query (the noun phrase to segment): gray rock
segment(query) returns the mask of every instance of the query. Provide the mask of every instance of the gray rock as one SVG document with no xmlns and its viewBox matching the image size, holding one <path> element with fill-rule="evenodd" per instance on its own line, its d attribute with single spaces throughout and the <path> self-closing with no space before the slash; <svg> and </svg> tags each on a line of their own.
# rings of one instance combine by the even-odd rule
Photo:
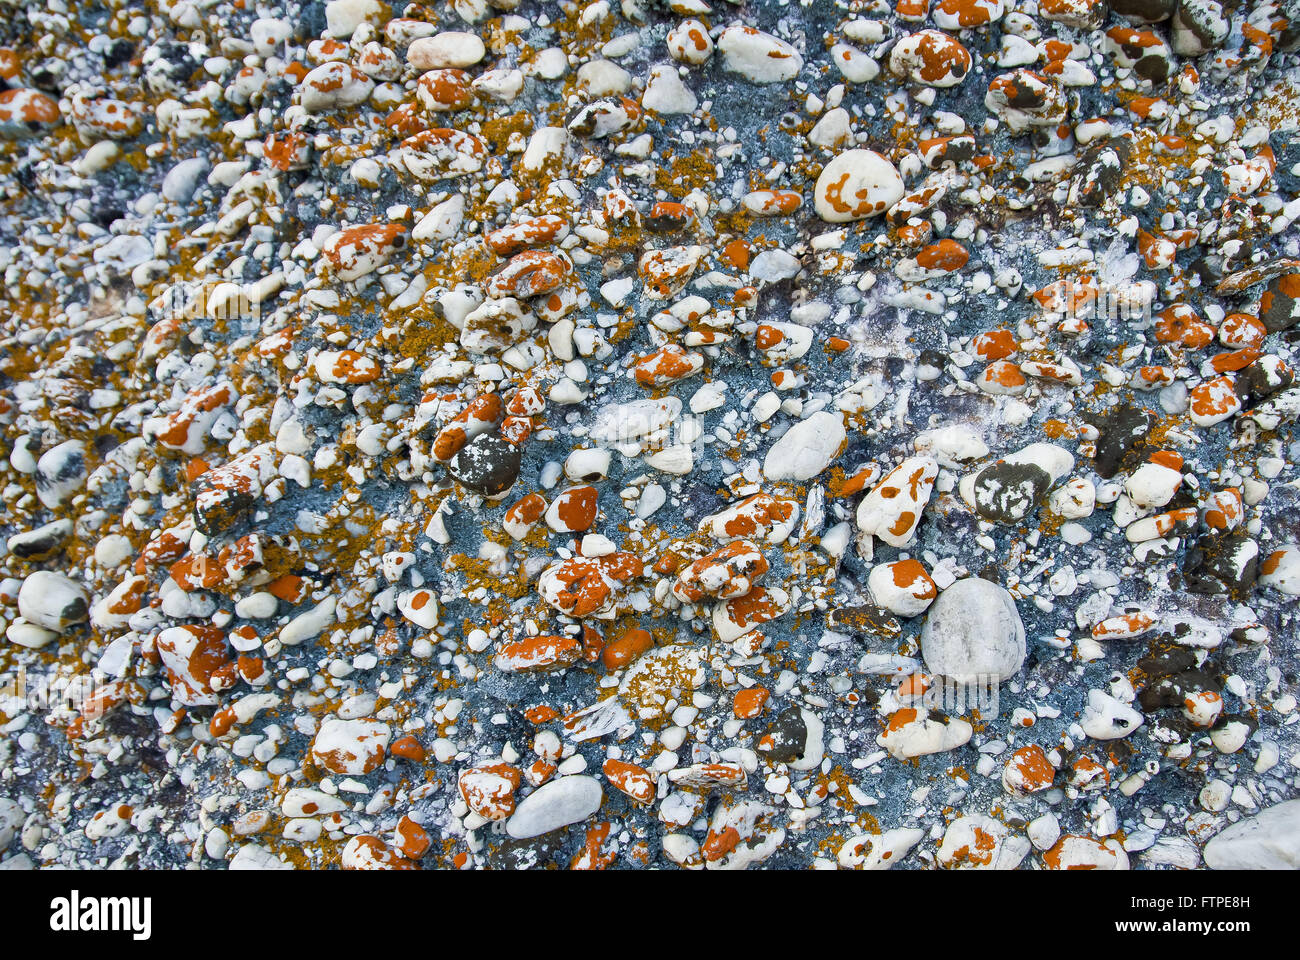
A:
<svg viewBox="0 0 1300 960">
<path fill-rule="evenodd" d="M 1242 820 L 1228 827 L 1211 839 L 1205 846 L 1203 853 L 1205 864 L 1214 869 L 1300 870 L 1300 799 L 1294 799 L 1268 808 L 1254 816 Z"/>
<path fill-rule="evenodd" d="M 545 784 L 521 801 L 506 825 L 508 836 L 517 839 L 526 839 L 539 836 L 589 818 L 599 809 L 603 798 L 602 788 L 596 779 L 588 775 L 579 774 L 560 777 Z"/>
<path fill-rule="evenodd" d="M 799 707 L 791 706 L 778 715 L 769 726 L 764 737 L 760 740 L 757 746 L 758 752 L 764 755 L 770 763 L 789 763 L 797 759 L 803 754 L 807 740 L 808 730 Z"/>
<path fill-rule="evenodd" d="M 921 650 L 927 668 L 933 673 L 949 677 L 960 682 L 971 682 L 982 676 L 995 675 L 1000 682 L 1018 672 L 1026 656 L 1024 627 L 1012 596 L 1000 585 L 978 578 L 969 578 L 955 583 L 942 592 L 930 607 L 921 635 Z"/>
<path fill-rule="evenodd" d="M 1045 470 L 1035 464 L 1022 464 L 1000 461 L 987 467 L 976 476 L 974 483 L 975 508 L 981 517 L 999 523 L 1015 523 L 1021 521 L 1034 509 L 1050 487 L 1051 477 Z"/>
<path fill-rule="evenodd" d="M 518 447 L 496 434 L 484 434 L 475 438 L 454 457 L 450 465 L 451 474 L 461 483 L 476 492 L 489 496 L 501 495 L 508 491 L 518 477 L 521 461 L 521 453 Z"/>
</svg>

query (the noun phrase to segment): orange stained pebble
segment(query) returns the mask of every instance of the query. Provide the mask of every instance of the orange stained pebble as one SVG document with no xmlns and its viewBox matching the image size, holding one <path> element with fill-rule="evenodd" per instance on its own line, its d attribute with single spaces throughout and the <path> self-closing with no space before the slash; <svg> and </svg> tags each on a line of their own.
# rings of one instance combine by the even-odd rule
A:
<svg viewBox="0 0 1300 960">
<path fill-rule="evenodd" d="M 581 532 L 589 529 L 596 519 L 598 508 L 598 493 L 595 487 L 587 485 L 567 489 L 554 499 L 553 504 L 557 516 L 569 532 Z"/>
<path fill-rule="evenodd" d="M 651 803 L 656 797 L 656 778 L 642 767 L 632 763 L 611 758 L 604 761 L 602 770 L 609 782 L 623 793 L 639 803 Z"/>
<path fill-rule="evenodd" d="M 1260 357 L 1260 351 L 1251 347 L 1239 350 L 1216 354 L 1210 361 L 1212 369 L 1216 372 L 1223 373 L 1242 370 Z"/>
<path fill-rule="evenodd" d="M 1212 494 L 1207 503 L 1204 515 L 1205 523 L 1211 530 L 1222 531 L 1234 529 L 1240 522 L 1244 513 L 1243 503 L 1240 492 L 1234 488 L 1226 488 Z"/>
<path fill-rule="evenodd" d="M 723 249 L 723 256 L 731 265 L 740 270 L 747 270 L 750 259 L 750 246 L 744 239 L 736 239 L 727 243 Z"/>
<path fill-rule="evenodd" d="M 544 759 L 539 758 L 526 768 L 526 777 L 531 785 L 535 787 L 544 784 L 553 776 L 558 768 L 556 764 Z"/>
<path fill-rule="evenodd" d="M 547 505 L 545 499 L 539 494 L 534 492 L 526 495 L 506 510 L 505 518 L 508 522 L 529 525 L 538 521 L 544 515 Z"/>
<path fill-rule="evenodd" d="M 213 737 L 223 737 L 233 726 L 236 719 L 236 714 L 233 707 L 225 707 L 215 712 L 209 723 L 209 731 Z"/>
<path fill-rule="evenodd" d="M 837 497 L 850 497 L 860 492 L 877 477 L 879 471 L 871 463 L 861 467 L 845 480 L 838 492 Z"/>
<path fill-rule="evenodd" d="M 903 560 L 899 560 L 892 564 L 891 571 L 895 585 L 903 589 L 908 589 L 920 580 L 922 587 L 920 596 L 937 597 L 937 587 L 921 562 L 913 558 Z"/>
<path fill-rule="evenodd" d="M 851 342 L 843 338 L 831 336 L 826 342 L 825 349 L 830 352 L 839 353 L 847 351 L 851 346 Z"/>
<path fill-rule="evenodd" d="M 1084 785 L 1100 777 L 1103 783 L 1109 781 L 1109 775 L 1103 766 L 1096 760 L 1088 756 L 1081 756 L 1073 762 L 1070 778 L 1075 785 Z"/>
<path fill-rule="evenodd" d="M 390 754 L 401 758 L 418 762 L 425 760 L 426 752 L 422 744 L 413 735 L 406 735 L 393 742 L 390 747 Z"/>
<path fill-rule="evenodd" d="M 1171 450 L 1159 450 L 1152 453 L 1149 458 L 1151 462 L 1168 468 L 1174 470 L 1182 470 L 1184 463 L 1184 459 L 1178 452 Z"/>
<path fill-rule="evenodd" d="M 485 234 L 484 240 L 493 251 L 502 257 L 509 257 L 530 246 L 538 246 L 551 243 L 558 238 L 562 231 L 567 230 L 567 222 L 561 217 L 548 214 L 504 226 Z"/>
<path fill-rule="evenodd" d="M 1171 384 L 1174 379 L 1174 372 L 1171 367 L 1159 366 L 1144 366 L 1139 367 L 1134 379 L 1135 385 L 1142 387 L 1152 387 Z"/>
<path fill-rule="evenodd" d="M 518 416 L 511 416 L 504 419 L 499 428 L 499 432 L 503 439 L 517 446 L 525 442 L 531 434 L 533 427 L 531 418 Z"/>
<path fill-rule="evenodd" d="M 1144 96 L 1139 96 L 1128 101 L 1129 110 L 1137 116 L 1145 119 L 1150 116 L 1152 111 L 1156 106 L 1165 102 L 1160 97 Z"/>
<path fill-rule="evenodd" d="M 539 726 L 560 717 L 559 711 L 548 705 L 536 705 L 525 710 L 524 714 L 526 719 L 535 726 Z"/>
<path fill-rule="evenodd" d="M 1014 354 L 1018 348 L 1018 342 L 1014 335 L 1008 330 L 1000 329 L 979 334 L 972 341 L 972 347 L 979 358 L 988 361 L 1002 360 Z"/>
<path fill-rule="evenodd" d="M 736 717 L 742 719 L 750 719 L 761 714 L 769 697 L 769 692 L 765 687 L 757 686 L 738 691 L 733 700 L 733 712 Z"/>
<path fill-rule="evenodd" d="M 982 3 L 977 0 L 940 0 L 935 9 L 951 17 L 956 17 L 959 25 L 964 28 L 981 26 L 992 21 L 995 10 L 1000 8 L 999 4 Z"/>
<path fill-rule="evenodd" d="M 395 831 L 397 840 L 396 847 L 407 859 L 417 860 L 423 857 L 430 848 L 432 841 L 425 829 L 409 817 L 404 815 L 398 823 Z"/>
<path fill-rule="evenodd" d="M 1243 313 L 1233 313 L 1226 316 L 1220 325 L 1219 336 L 1221 342 L 1230 347 L 1260 347 L 1267 335 L 1267 330 L 1263 323 L 1254 315 Z"/>
<path fill-rule="evenodd" d="M 701 847 L 701 851 L 705 860 L 711 862 L 717 861 L 732 851 L 739 843 L 741 838 L 739 833 L 735 827 L 728 827 L 720 833 L 710 830 L 705 842 Z"/>
<path fill-rule="evenodd" d="M 898 228 L 899 241 L 908 246 L 920 246 L 930 239 L 933 233 L 933 226 L 928 220 L 914 223 L 908 223 Z"/>
<path fill-rule="evenodd" d="M 305 591 L 303 579 L 299 576 L 291 574 L 286 574 L 270 582 L 266 587 L 267 591 L 279 598 L 289 603 L 297 603 L 302 597 Z"/>
<path fill-rule="evenodd" d="M 669 344 L 638 360 L 634 368 L 634 376 L 637 383 L 645 387 L 661 386 L 692 374 L 699 369 L 692 360 L 692 356 L 681 347 L 674 344 Z"/>
<path fill-rule="evenodd" d="M 1010 389 L 1027 386 L 1027 381 L 1017 364 L 1004 360 L 1000 360 L 992 363 L 987 367 L 984 375 L 989 381 Z"/>
<path fill-rule="evenodd" d="M 605 821 L 590 828 L 586 832 L 584 844 L 570 862 L 570 870 L 604 870 L 614 863 L 617 857 L 617 846 L 608 843 L 611 831 L 611 824 Z"/>
<path fill-rule="evenodd" d="M 582 626 L 582 640 L 583 658 L 588 662 L 594 662 L 599 659 L 604 648 L 605 644 L 604 638 L 598 630 L 584 622 Z"/>
<path fill-rule="evenodd" d="M 606 669 L 611 672 L 618 670 L 632 662 L 654 646 L 653 636 L 646 630 L 634 627 L 617 640 L 605 646 L 601 656 Z"/>
<path fill-rule="evenodd" d="M 1072 44 L 1055 38 L 1050 38 L 1044 43 L 1042 48 L 1046 55 L 1047 61 L 1059 61 L 1067 59 L 1073 48 Z"/>
<path fill-rule="evenodd" d="M 1047 789 L 1052 785 L 1056 772 L 1042 747 L 1037 744 L 1031 744 L 1014 751 L 1007 765 L 1019 775 L 1019 788 L 1026 792 L 1036 792 Z"/>
<path fill-rule="evenodd" d="M 927 674 L 917 672 L 906 676 L 900 684 L 898 691 L 899 695 L 913 697 L 922 695 L 931 687 L 931 679 Z"/>
<path fill-rule="evenodd" d="M 576 638 L 566 635 L 544 635 L 525 637 L 501 644 L 498 650 L 498 663 L 510 663 L 515 665 L 512 669 L 529 670 L 543 670 L 567 666 L 577 661 L 581 654 L 581 644 Z"/>
<path fill-rule="evenodd" d="M 755 333 L 755 346 L 761 350 L 769 350 L 779 345 L 785 338 L 780 329 L 770 325 L 760 324 Z"/>
<path fill-rule="evenodd" d="M 919 267 L 929 270 L 955 271 L 964 266 L 969 260 L 969 253 L 961 244 L 953 240 L 945 238 L 937 243 L 927 246 L 917 253 L 916 260 Z"/>
<path fill-rule="evenodd" d="M 239 676 L 246 682 L 252 683 L 266 674 L 265 664 L 261 658 L 247 654 L 240 654 L 236 665 Z"/>
<path fill-rule="evenodd" d="M 263 147 L 263 156 L 271 167 L 285 173 L 306 160 L 306 150 L 309 144 L 307 137 L 301 133 L 289 133 L 281 135 L 271 134 L 266 137 Z"/>
<path fill-rule="evenodd" d="M 1300 273 L 1291 273 L 1275 279 L 1261 295 L 1259 310 L 1260 314 L 1268 314 L 1274 307 L 1275 295 L 1279 294 L 1283 297 L 1291 300 L 1300 299 Z"/>
<path fill-rule="evenodd" d="M 887 734 L 897 732 L 916 720 L 918 715 L 917 710 L 913 708 L 902 708 L 893 712 L 889 717 L 886 723 L 885 732 Z"/>
<path fill-rule="evenodd" d="M 186 592 L 198 589 L 211 589 L 221 583 L 225 578 L 223 569 L 207 554 L 191 554 L 174 563 L 169 569 L 169 577 Z"/>
<path fill-rule="evenodd" d="M 200 458 L 193 458 L 186 463 L 185 470 L 185 476 L 186 482 L 192 483 L 200 477 L 210 469 L 208 463 L 204 460 Z"/>
</svg>

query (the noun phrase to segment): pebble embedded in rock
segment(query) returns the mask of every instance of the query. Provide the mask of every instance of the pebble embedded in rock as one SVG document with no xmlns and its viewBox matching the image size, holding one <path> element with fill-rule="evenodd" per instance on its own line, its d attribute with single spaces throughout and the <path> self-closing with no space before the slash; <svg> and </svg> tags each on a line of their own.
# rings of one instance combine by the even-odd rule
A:
<svg viewBox="0 0 1300 960">
<path fill-rule="evenodd" d="M 976 576 L 956 582 L 940 593 L 928 610 L 920 637 L 922 655 L 929 670 L 959 682 L 974 682 L 991 679 L 998 683 L 1018 673 L 1026 657 L 1025 630 L 1014 599 L 1003 587 Z"/>
<path fill-rule="evenodd" d="M 847 436 L 841 417 L 827 412 L 819 412 L 793 425 L 771 448 L 764 461 L 764 474 L 770 480 L 784 480 L 807 481 L 821 474 L 840 452 Z"/>
<path fill-rule="evenodd" d="M 525 839 L 540 836 L 569 825 L 585 821 L 599 810 L 603 797 L 603 792 L 598 780 L 591 776 L 575 774 L 559 777 L 544 784 L 520 802 L 506 824 L 506 831 L 512 838 Z"/>
<path fill-rule="evenodd" d="M 510 490 L 518 477 L 521 463 L 521 452 L 517 446 L 495 434 L 483 434 L 473 440 L 454 457 L 450 464 L 450 471 L 457 480 L 471 490 L 492 497 L 503 495 Z"/>
<path fill-rule="evenodd" d="M 905 195 L 904 183 L 896 168 L 884 157 L 872 150 L 856 149 L 839 154 L 827 164 L 817 179 L 814 189 L 814 203 L 817 216 L 830 223 L 845 223 L 876 216 L 883 213 Z"/>
</svg>

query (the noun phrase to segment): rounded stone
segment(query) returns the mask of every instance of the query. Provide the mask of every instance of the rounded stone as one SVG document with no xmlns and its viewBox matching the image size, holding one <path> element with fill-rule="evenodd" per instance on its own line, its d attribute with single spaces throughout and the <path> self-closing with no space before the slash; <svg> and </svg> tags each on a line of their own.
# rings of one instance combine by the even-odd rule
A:
<svg viewBox="0 0 1300 960">
<path fill-rule="evenodd" d="M 81 585 L 61 574 L 51 571 L 39 570 L 30 574 L 24 581 L 17 596 L 19 612 L 24 619 L 40 627 L 57 632 L 61 632 L 72 625 L 84 622 L 88 619 L 89 607 L 86 593 Z"/>
<path fill-rule="evenodd" d="M 586 820 L 598 811 L 603 798 L 603 792 L 599 782 L 591 776 L 574 774 L 551 780 L 523 799 L 507 822 L 506 829 L 509 836 L 516 839 L 526 839 L 539 836 L 572 824 Z"/>
<path fill-rule="evenodd" d="M 763 472 L 769 480 L 806 481 L 816 477 L 826 469 L 838 454 L 848 436 L 840 414 L 820 411 L 792 426 L 772 446 L 764 461 Z"/>
<path fill-rule="evenodd" d="M 503 494 L 511 488 L 518 476 L 521 462 L 521 453 L 518 447 L 496 434 L 484 434 L 477 437 L 461 450 L 450 463 L 450 473 L 463 485 L 486 496 L 493 497 Z"/>
<path fill-rule="evenodd" d="M 834 223 L 855 221 L 882 214 L 904 196 L 905 188 L 901 175 L 891 162 L 879 153 L 864 149 L 852 149 L 839 154 L 825 166 L 815 185 L 815 211 L 822 220 Z"/>
<path fill-rule="evenodd" d="M 987 677 L 996 677 L 998 683 L 1019 672 L 1026 655 L 1025 630 L 1014 600 L 1008 591 L 996 584 L 973 576 L 955 583 L 942 592 L 931 606 L 922 630 L 920 642 L 922 655 L 929 671 L 962 682 L 971 682 Z"/>
</svg>

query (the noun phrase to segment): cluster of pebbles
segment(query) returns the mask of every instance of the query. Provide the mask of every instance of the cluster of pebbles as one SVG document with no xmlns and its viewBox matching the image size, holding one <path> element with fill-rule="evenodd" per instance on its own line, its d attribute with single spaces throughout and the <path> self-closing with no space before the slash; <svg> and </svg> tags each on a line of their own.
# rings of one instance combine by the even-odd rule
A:
<svg viewBox="0 0 1300 960">
<path fill-rule="evenodd" d="M 1300 866 L 1300 477 L 1300 226 L 1300 3 L 1226 0 L 454 0 L 450 1 L 19 0 L 0 25 L 0 867 L 465 868 L 1159 868 Z"/>
</svg>

